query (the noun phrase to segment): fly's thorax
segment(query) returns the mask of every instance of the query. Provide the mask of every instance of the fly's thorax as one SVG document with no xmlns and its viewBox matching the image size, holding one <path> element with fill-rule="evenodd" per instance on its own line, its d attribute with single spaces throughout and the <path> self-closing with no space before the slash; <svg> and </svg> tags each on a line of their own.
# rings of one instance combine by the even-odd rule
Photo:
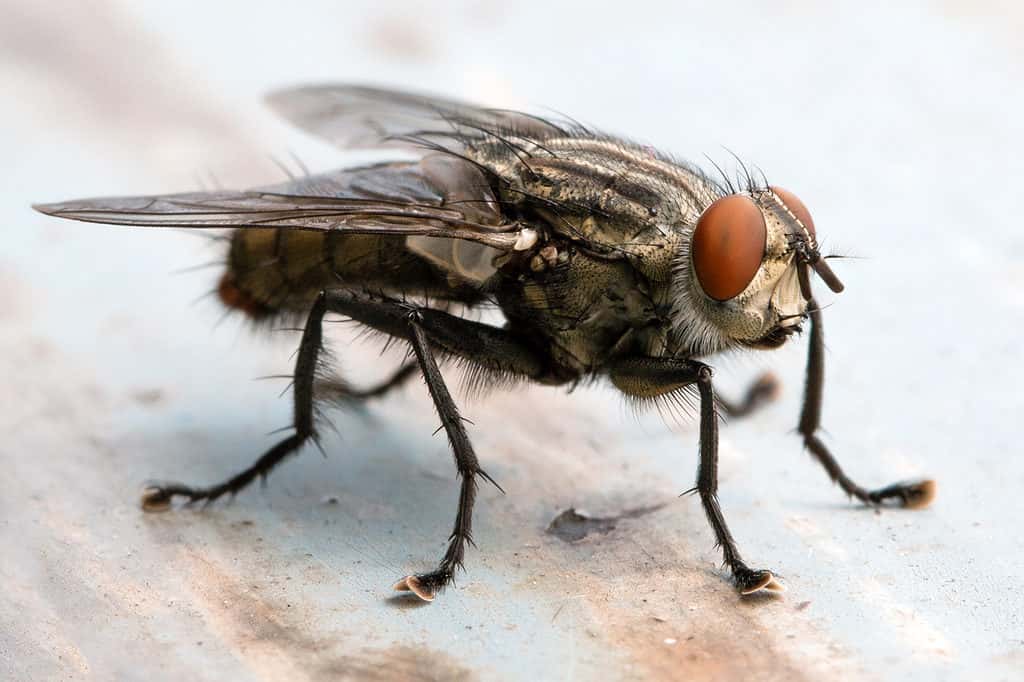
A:
<svg viewBox="0 0 1024 682">
<path fill-rule="evenodd" d="M 626 253 L 643 251 L 649 245 L 659 248 L 674 237 L 675 227 L 693 217 L 706 203 L 716 197 L 712 183 L 697 169 L 662 157 L 649 147 L 588 135 L 544 139 L 541 143 L 518 137 L 487 143 L 474 148 L 471 157 L 501 180 L 497 188 L 504 206 L 518 206 L 528 217 L 536 215 L 549 226 L 551 232 L 590 246 L 595 251 Z M 647 248 L 643 257 L 653 263 L 659 255 Z"/>
<path fill-rule="evenodd" d="M 496 297 L 505 315 L 518 330 L 526 330 L 533 342 L 542 344 L 560 376 L 578 376 L 599 367 L 610 358 L 620 354 L 657 354 L 666 344 L 665 334 L 668 330 L 667 307 L 657 305 L 656 297 L 659 289 L 639 273 L 627 258 L 609 259 L 596 256 L 565 240 L 546 243 L 535 254 L 523 253 L 507 259 L 499 259 L 499 284 L 495 289 Z"/>
<path fill-rule="evenodd" d="M 813 224 L 803 205 L 785 190 L 769 188 L 724 197 L 709 205 L 695 224 L 689 227 L 675 255 L 672 286 L 674 328 L 682 346 L 701 356 L 737 347 L 772 348 L 781 344 L 797 330 L 808 305 L 800 288 L 796 243 L 803 242 L 816 248 Z"/>
</svg>

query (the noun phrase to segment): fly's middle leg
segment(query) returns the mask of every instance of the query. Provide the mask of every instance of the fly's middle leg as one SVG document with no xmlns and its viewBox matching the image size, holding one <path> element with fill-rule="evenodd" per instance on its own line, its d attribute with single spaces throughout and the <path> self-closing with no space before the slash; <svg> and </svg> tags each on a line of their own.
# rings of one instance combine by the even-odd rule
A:
<svg viewBox="0 0 1024 682">
<path fill-rule="evenodd" d="M 463 567 L 466 543 L 472 544 L 472 515 L 477 489 L 477 478 L 482 477 L 497 485 L 481 468 L 456 405 L 452 399 L 437 364 L 427 335 L 421 325 L 418 312 L 409 312 L 409 321 L 412 345 L 436 409 L 446 433 L 454 455 L 457 471 L 461 481 L 456 518 L 447 549 L 438 567 L 430 572 L 407 576 L 394 585 L 395 589 L 401 591 L 411 591 L 424 600 L 431 601 L 438 590 L 446 586 L 453 578 L 456 569 Z"/>
<path fill-rule="evenodd" d="M 328 309 L 410 343 L 452 450 L 458 474 L 461 480 L 456 517 L 445 554 L 434 570 L 404 577 L 394 587 L 399 591 L 410 591 L 425 601 L 433 600 L 437 592 L 451 582 L 457 569 L 462 568 L 467 544 L 472 544 L 472 516 L 479 477 L 495 483 L 481 468 L 460 413 L 449 392 L 435 357 L 439 352 L 471 361 L 483 369 L 507 375 L 535 378 L 542 373 L 543 363 L 527 348 L 502 329 L 460 318 L 438 310 L 410 305 L 399 301 L 357 295 L 346 291 L 330 291 L 320 295 Z"/>
</svg>

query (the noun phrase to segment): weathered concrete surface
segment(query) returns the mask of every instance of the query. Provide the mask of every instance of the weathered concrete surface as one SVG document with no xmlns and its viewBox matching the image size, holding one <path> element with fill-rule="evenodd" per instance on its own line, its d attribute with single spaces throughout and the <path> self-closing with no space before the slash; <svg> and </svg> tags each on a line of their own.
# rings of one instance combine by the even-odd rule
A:
<svg viewBox="0 0 1024 682">
<path fill-rule="evenodd" d="M 446 7 L 311 4 L 303 10 L 154 3 L 45 3 L 5 0 L 0 25 L 2 246 L 0 261 L 0 677 L 7 679 L 908 679 L 1019 679 L 1024 669 L 1018 490 L 1024 481 L 1019 435 L 1024 239 L 1016 218 L 1022 169 L 1019 10 L 989 2 L 842 10 L 801 2 L 770 10 L 752 2 L 727 11 L 632 3 L 617 14 L 488 3 Z M 456 486 L 449 455 L 422 387 L 413 385 L 362 414 L 337 414 L 326 461 L 311 449 L 276 472 L 267 487 L 205 510 L 143 515 L 135 503 L 146 478 L 216 480 L 249 462 L 270 441 L 265 432 L 288 422 L 289 403 L 256 377 L 288 370 L 294 334 L 253 337 L 208 300 L 189 305 L 215 282 L 215 269 L 173 276 L 170 271 L 218 258 L 217 248 L 183 235 L 61 223 L 31 213 L 28 203 L 79 196 L 193 189 L 199 182 L 242 186 L 279 177 L 268 156 L 296 152 L 315 169 L 342 163 L 340 156 L 271 121 L 259 107 L 259 94 L 271 86 L 311 80 L 358 80 L 403 84 L 508 105 L 543 104 L 697 159 L 726 145 L 805 198 L 830 246 L 867 259 L 841 263 L 847 290 L 825 313 L 830 348 L 826 422 L 837 456 L 866 484 L 928 474 L 939 480 L 939 500 L 929 512 L 876 514 L 847 505 L 788 433 L 796 419 L 803 347 L 717 362 L 724 391 L 770 366 L 788 381 L 782 400 L 755 418 L 723 428 L 721 496 L 730 523 L 751 563 L 779 571 L 790 590 L 782 598 L 740 600 L 724 582 L 699 503 L 676 495 L 692 485 L 697 445 L 692 423 L 668 430 L 655 415 L 634 419 L 608 389 L 564 393 L 540 388 L 491 395 L 467 406 L 477 450 L 508 496 L 483 488 L 468 574 L 431 606 L 392 597 L 391 582 L 439 557 L 453 514 Z M 367 381 L 398 362 L 340 327 L 334 346 L 346 375 Z M 602 518 L 653 507 L 571 544 L 545 531 L 552 519 L 571 506 Z"/>
</svg>

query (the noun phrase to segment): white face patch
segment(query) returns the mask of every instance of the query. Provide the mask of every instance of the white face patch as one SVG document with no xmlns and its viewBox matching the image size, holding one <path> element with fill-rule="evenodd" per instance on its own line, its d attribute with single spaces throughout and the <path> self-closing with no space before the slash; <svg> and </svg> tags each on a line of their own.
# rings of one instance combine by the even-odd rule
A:
<svg viewBox="0 0 1024 682">
<path fill-rule="evenodd" d="M 807 303 L 803 297 L 801 291 L 796 266 L 787 269 L 778 282 L 771 296 L 771 307 L 778 315 L 784 325 L 791 326 L 800 323 L 800 317 L 806 309 Z"/>
</svg>

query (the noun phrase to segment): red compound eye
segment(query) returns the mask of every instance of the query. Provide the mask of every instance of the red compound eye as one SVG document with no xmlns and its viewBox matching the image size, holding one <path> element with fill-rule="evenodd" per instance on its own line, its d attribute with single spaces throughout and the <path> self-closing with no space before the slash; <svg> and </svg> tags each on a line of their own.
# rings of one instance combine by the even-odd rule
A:
<svg viewBox="0 0 1024 682">
<path fill-rule="evenodd" d="M 716 201 L 704 211 L 697 224 L 691 244 L 692 262 L 701 287 L 707 295 L 716 300 L 723 301 L 733 298 L 742 292 L 756 275 L 765 253 L 767 232 L 765 222 L 761 211 L 750 197 L 739 195 L 732 195 Z"/>
<path fill-rule="evenodd" d="M 789 191 L 777 186 L 773 186 L 768 188 L 779 197 L 787 207 L 805 227 L 812 237 L 816 236 L 814 223 L 808 210 L 801 200 Z"/>
</svg>

